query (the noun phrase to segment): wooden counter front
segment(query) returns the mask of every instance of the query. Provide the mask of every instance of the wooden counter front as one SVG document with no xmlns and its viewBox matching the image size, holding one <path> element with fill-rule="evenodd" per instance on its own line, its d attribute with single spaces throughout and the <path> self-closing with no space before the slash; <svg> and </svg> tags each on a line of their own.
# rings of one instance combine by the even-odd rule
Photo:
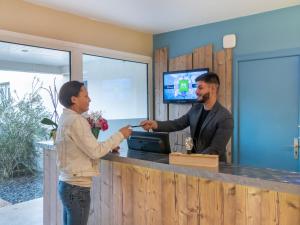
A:
<svg viewBox="0 0 300 225">
<path fill-rule="evenodd" d="M 101 220 L 101 224 L 95 221 L 88 224 L 119 225 L 222 225 L 220 224 L 237 225 L 296 225 L 300 224 L 300 195 L 289 194 L 246 186 L 204 179 L 197 177 L 181 174 L 163 171 L 117 162 L 107 161 L 105 160 L 101 162 L 101 179 L 94 183 L 94 194 L 100 190 L 100 205 L 93 205 L 93 213 L 101 213 L 96 217 Z"/>
<path fill-rule="evenodd" d="M 261 169 L 226 166 L 221 165 L 220 170 L 216 172 L 173 165 L 169 165 L 161 156 L 151 156 L 151 154 L 132 154 L 128 152 L 118 154 L 110 154 L 101 161 L 101 175 L 94 178 L 91 193 L 91 207 L 88 225 L 296 225 L 300 224 L 300 174 L 298 173 Z M 61 204 L 57 194 L 57 181 L 58 175 L 56 165 L 56 151 L 52 146 L 42 145 L 44 152 L 44 225 L 62 225 L 61 210 Z"/>
</svg>

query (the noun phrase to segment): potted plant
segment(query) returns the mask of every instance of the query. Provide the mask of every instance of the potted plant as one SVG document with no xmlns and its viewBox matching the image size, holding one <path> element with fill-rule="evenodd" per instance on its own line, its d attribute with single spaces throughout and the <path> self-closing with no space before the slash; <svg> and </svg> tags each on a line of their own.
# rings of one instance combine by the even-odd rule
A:
<svg viewBox="0 0 300 225">
<path fill-rule="evenodd" d="M 48 118 L 43 118 L 41 121 L 42 124 L 48 125 L 52 126 L 52 129 L 50 131 L 50 138 L 52 138 L 55 142 L 56 136 L 56 132 L 58 127 L 57 123 L 52 120 Z"/>
<path fill-rule="evenodd" d="M 50 96 L 52 105 L 53 105 L 53 112 L 51 116 L 51 118 L 43 118 L 41 121 L 41 123 L 47 125 L 52 126 L 52 128 L 50 131 L 50 138 L 52 138 L 54 142 L 56 138 L 56 133 L 58 126 L 58 124 L 57 123 L 59 118 L 57 110 L 58 102 L 58 93 L 55 80 L 54 78 L 53 85 L 53 89 L 50 85 L 48 88 L 44 88 L 43 86 L 43 89 L 47 91 Z"/>
</svg>

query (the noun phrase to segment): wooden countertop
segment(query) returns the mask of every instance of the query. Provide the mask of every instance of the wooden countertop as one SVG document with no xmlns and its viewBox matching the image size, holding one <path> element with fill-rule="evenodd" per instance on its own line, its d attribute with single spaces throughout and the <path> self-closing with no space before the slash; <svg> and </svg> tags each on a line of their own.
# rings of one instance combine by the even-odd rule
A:
<svg viewBox="0 0 300 225">
<path fill-rule="evenodd" d="M 141 166 L 159 170 L 180 173 L 192 176 L 200 177 L 208 179 L 243 185 L 256 187 L 258 188 L 283 192 L 300 195 L 300 173 L 288 171 L 278 170 L 267 168 L 259 168 L 240 166 L 239 165 L 225 164 L 220 163 L 218 170 L 212 170 L 201 168 L 187 167 L 189 166 L 170 165 L 168 155 L 130 150 L 126 149 L 121 149 L 120 153 L 111 153 L 102 158 L 102 160 L 108 160 Z M 40 142 L 36 146 L 50 150 L 56 150 L 52 142 Z"/>
</svg>

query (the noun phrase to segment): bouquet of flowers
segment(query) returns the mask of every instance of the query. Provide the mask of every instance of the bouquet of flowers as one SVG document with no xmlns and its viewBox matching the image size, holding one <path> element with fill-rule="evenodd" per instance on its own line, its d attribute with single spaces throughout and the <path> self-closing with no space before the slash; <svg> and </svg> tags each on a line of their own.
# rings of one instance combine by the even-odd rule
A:
<svg viewBox="0 0 300 225">
<path fill-rule="evenodd" d="M 88 123 L 90 124 L 91 130 L 96 139 L 97 139 L 99 134 L 100 130 L 102 130 L 104 131 L 108 129 L 108 125 L 107 120 L 102 117 L 102 112 L 100 111 L 94 111 L 96 112 L 91 112 L 87 117 Z"/>
</svg>

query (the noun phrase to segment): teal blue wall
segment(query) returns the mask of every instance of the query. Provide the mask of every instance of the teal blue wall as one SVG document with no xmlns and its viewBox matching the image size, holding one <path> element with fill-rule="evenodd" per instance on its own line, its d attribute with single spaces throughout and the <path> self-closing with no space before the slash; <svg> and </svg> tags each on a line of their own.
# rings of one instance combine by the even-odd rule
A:
<svg viewBox="0 0 300 225">
<path fill-rule="evenodd" d="M 214 47 L 214 51 L 222 49 L 222 39 L 224 35 L 234 33 L 237 37 L 237 46 L 234 50 L 234 55 L 239 55 L 273 51 L 275 50 L 290 49 L 300 47 L 300 6 L 296 6 L 287 8 L 240 18 L 204 25 L 194 27 L 175 31 L 154 35 L 153 39 L 154 49 L 164 47 L 169 47 L 169 57 L 173 58 L 177 56 L 187 54 L 192 52 L 194 48 L 197 48 L 207 44 L 212 43 Z"/>
</svg>

